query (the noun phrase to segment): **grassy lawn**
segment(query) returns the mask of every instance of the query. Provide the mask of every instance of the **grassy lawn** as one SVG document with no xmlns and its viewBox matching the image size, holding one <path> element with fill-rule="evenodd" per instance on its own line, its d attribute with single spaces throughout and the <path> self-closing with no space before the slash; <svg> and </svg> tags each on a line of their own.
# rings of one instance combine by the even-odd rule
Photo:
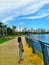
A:
<svg viewBox="0 0 49 65">
<path fill-rule="evenodd" d="M 1 44 L 9 40 L 13 39 L 15 38 L 0 38 L 0 44 Z"/>
</svg>

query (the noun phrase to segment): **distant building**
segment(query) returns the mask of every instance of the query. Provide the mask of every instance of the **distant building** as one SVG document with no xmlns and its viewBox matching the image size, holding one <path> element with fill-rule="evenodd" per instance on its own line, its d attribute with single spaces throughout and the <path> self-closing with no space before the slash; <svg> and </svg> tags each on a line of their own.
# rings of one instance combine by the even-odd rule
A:
<svg viewBox="0 0 49 65">
<path fill-rule="evenodd" d="M 27 28 L 25 28 L 21 31 L 23 32 L 27 32 L 28 31 Z"/>
<path fill-rule="evenodd" d="M 45 29 L 41 28 L 39 28 L 35 30 L 37 31 L 35 32 L 45 32 Z"/>
<path fill-rule="evenodd" d="M 48 32 L 49 32 L 49 28 L 48 30 L 45 31 Z"/>
<path fill-rule="evenodd" d="M 31 27 L 30 32 L 34 32 L 36 31 L 32 28 Z"/>
</svg>

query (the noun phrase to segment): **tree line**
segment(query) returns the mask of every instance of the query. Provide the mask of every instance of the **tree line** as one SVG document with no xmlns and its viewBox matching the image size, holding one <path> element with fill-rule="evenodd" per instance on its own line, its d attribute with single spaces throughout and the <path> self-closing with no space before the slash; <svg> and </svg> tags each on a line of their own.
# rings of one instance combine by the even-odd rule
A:
<svg viewBox="0 0 49 65">
<path fill-rule="evenodd" d="M 49 34 L 49 32 L 30 32 L 26 31 L 24 32 L 20 32 L 16 31 L 16 29 L 17 27 L 13 25 L 12 28 L 8 27 L 6 26 L 8 25 L 4 25 L 1 21 L 0 23 L 0 36 L 5 36 L 14 35 L 18 35 L 31 34 Z"/>
<path fill-rule="evenodd" d="M 13 25 L 12 28 L 8 27 L 6 26 L 8 25 L 4 25 L 1 21 L 0 24 L 0 36 L 4 36 L 11 35 L 16 35 L 17 34 L 16 31 L 16 26 Z"/>
</svg>

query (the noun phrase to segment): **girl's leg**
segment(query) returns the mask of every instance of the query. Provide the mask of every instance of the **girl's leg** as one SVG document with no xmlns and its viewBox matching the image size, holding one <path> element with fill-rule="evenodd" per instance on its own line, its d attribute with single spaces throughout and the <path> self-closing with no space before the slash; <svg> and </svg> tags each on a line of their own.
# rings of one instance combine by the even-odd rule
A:
<svg viewBox="0 0 49 65">
<path fill-rule="evenodd" d="M 19 63 L 21 63 L 22 55 L 22 51 L 20 49 L 19 51 Z"/>
<path fill-rule="evenodd" d="M 20 53 L 20 60 L 23 60 L 23 55 L 22 57 L 23 54 L 21 50 Z"/>
<path fill-rule="evenodd" d="M 22 51 L 20 49 L 19 54 L 19 59 L 23 58 L 22 57 Z"/>
</svg>

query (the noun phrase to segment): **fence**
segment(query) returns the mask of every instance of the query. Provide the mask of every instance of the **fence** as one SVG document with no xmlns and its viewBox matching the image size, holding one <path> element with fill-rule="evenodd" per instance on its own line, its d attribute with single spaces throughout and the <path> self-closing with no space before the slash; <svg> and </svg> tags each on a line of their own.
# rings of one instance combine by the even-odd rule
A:
<svg viewBox="0 0 49 65">
<path fill-rule="evenodd" d="M 36 40 L 27 36 L 25 36 L 26 41 L 28 44 L 28 46 L 32 48 L 32 52 L 38 54 L 40 58 L 44 61 L 44 65 L 49 65 L 49 44 L 41 41 L 40 40 Z"/>
</svg>

